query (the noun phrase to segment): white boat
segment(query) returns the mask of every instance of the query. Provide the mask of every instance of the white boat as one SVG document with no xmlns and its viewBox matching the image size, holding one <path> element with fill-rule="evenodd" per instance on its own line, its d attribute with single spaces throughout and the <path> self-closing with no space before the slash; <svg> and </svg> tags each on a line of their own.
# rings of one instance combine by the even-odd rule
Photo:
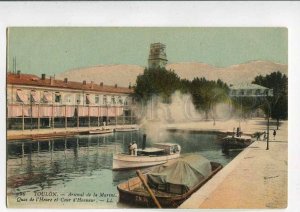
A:
<svg viewBox="0 0 300 212">
<path fill-rule="evenodd" d="M 88 133 L 89 134 L 102 134 L 113 133 L 113 130 L 111 129 L 97 129 L 93 130 L 89 130 Z"/>
<path fill-rule="evenodd" d="M 137 150 L 137 155 L 131 155 L 122 153 L 113 156 L 113 170 L 131 169 L 158 165 L 166 163 L 171 160 L 179 158 L 181 149 L 180 145 L 171 143 L 157 143 L 152 147 Z"/>
<path fill-rule="evenodd" d="M 115 128 L 114 131 L 117 132 L 124 132 L 137 131 L 140 129 L 138 128 Z"/>
</svg>

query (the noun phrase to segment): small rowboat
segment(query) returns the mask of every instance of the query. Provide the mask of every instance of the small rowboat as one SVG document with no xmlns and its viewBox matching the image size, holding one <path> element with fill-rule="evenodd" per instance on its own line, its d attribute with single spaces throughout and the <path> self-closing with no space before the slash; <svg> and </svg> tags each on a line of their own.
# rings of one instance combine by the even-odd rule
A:
<svg viewBox="0 0 300 212">
<path fill-rule="evenodd" d="M 218 163 L 208 161 L 211 172 L 210 172 L 202 178 L 198 176 L 196 183 L 189 184 L 189 188 L 186 183 L 178 184 L 174 184 L 166 182 L 169 177 L 164 174 L 160 175 L 156 173 L 152 173 L 143 174 L 143 177 L 150 186 L 152 192 L 160 204 L 164 208 L 176 208 L 180 205 L 187 199 L 196 191 L 200 188 L 208 181 L 219 171 L 222 169 L 222 165 Z M 143 185 L 141 179 L 138 177 L 134 177 L 125 182 L 122 183 L 117 186 L 119 193 L 119 201 L 125 203 L 132 205 L 144 207 L 155 207 L 154 201 Z M 195 171 L 192 167 L 186 171 L 186 163 L 181 170 L 181 176 L 185 176 L 185 181 L 189 181 L 191 176 L 189 173 Z M 178 164 L 175 164 L 174 169 L 172 174 L 178 172 Z M 179 176 L 173 176 L 174 179 L 179 178 Z M 163 181 L 159 181 L 160 178 Z M 163 167 L 163 165 L 159 167 Z"/>
<path fill-rule="evenodd" d="M 145 167 L 154 166 L 166 163 L 171 160 L 179 158 L 181 149 L 179 145 L 178 144 L 166 143 L 156 143 L 158 144 L 154 144 L 154 147 L 146 148 L 137 150 L 137 155 L 131 155 L 122 153 L 114 155 L 113 158 L 113 165 L 112 170 L 118 170 L 131 169 Z"/>
</svg>

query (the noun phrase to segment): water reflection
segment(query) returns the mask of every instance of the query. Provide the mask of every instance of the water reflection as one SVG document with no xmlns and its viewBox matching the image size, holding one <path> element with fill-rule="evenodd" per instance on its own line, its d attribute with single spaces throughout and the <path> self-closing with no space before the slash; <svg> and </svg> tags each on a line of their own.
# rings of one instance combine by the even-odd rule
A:
<svg viewBox="0 0 300 212">
<path fill-rule="evenodd" d="M 135 131 L 133 132 L 122 132 L 106 135 L 101 135 L 79 136 L 62 139 L 56 139 L 41 141 L 20 141 L 8 143 L 7 178 L 8 194 L 14 194 L 20 192 L 28 192 L 52 190 L 62 192 L 89 192 L 96 191 L 118 193 L 116 187 L 121 182 L 126 180 L 130 177 L 135 176 L 135 171 L 111 171 L 113 154 L 120 152 L 126 152 L 128 144 L 133 141 L 137 141 L 138 146 L 142 146 L 142 138 L 143 132 Z M 232 152 L 228 155 L 224 155 L 221 150 L 221 145 L 218 141 L 218 135 L 193 133 L 188 134 L 176 133 L 170 133 L 166 142 L 171 142 L 180 144 L 182 148 L 182 154 L 201 154 L 210 160 L 218 162 L 225 165 L 240 152 Z M 117 207 L 118 198 L 116 196 L 113 200 L 113 207 Z M 146 145 L 150 147 L 153 142 L 149 138 Z"/>
</svg>

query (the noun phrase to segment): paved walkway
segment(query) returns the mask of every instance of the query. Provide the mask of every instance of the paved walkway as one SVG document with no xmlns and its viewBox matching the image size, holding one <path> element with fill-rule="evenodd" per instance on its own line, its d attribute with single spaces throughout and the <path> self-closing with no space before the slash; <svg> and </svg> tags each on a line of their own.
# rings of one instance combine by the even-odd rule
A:
<svg viewBox="0 0 300 212">
<path fill-rule="evenodd" d="M 269 150 L 266 150 L 266 141 L 256 141 L 241 153 L 230 163 L 226 166 L 212 179 L 180 206 L 180 208 L 287 208 L 287 186 L 288 156 L 287 152 L 288 148 L 287 137 L 287 122 L 284 122 L 277 132 L 276 140 L 272 140 L 274 136 L 270 137 Z M 256 121 L 252 121 L 249 125 L 257 129 Z M 248 126 L 249 131 L 251 127 Z M 275 128 L 272 126 L 271 130 Z"/>
</svg>

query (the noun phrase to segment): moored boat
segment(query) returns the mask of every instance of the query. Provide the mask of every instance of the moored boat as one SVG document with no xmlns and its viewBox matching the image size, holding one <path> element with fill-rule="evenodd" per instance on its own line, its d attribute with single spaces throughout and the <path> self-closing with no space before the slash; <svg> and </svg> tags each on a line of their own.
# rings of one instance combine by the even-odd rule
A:
<svg viewBox="0 0 300 212">
<path fill-rule="evenodd" d="M 162 207 L 167 208 L 176 208 L 181 204 L 210 179 L 220 170 L 222 169 L 222 165 L 215 162 L 211 162 L 199 155 L 193 155 L 181 158 L 167 165 L 161 165 L 149 173 L 143 175 L 152 192 Z M 153 200 L 139 177 L 135 177 L 118 185 L 117 188 L 119 192 L 119 201 L 124 203 L 136 205 L 144 207 L 156 207 Z"/>
<path fill-rule="evenodd" d="M 97 129 L 95 130 L 89 130 L 88 134 L 89 133 L 90 134 L 102 134 L 113 133 L 113 130 L 111 129 Z"/>
<path fill-rule="evenodd" d="M 126 132 L 137 131 L 140 129 L 138 128 L 135 127 L 131 128 L 115 128 L 114 131 L 117 132 Z"/>
<path fill-rule="evenodd" d="M 222 142 L 222 152 L 226 152 L 230 149 L 240 149 L 244 148 L 248 146 L 254 141 L 252 137 L 250 136 L 238 136 L 240 137 L 234 136 L 227 136 L 221 140 Z"/>
<path fill-rule="evenodd" d="M 162 164 L 166 163 L 171 160 L 179 158 L 180 156 L 181 147 L 177 144 L 169 143 L 158 143 L 151 147 L 141 149 L 137 149 L 137 154 L 135 155 L 126 154 L 122 153 L 114 155 L 113 158 L 113 165 L 112 169 L 115 170 L 129 169 L 145 167 L 153 166 Z"/>
</svg>

